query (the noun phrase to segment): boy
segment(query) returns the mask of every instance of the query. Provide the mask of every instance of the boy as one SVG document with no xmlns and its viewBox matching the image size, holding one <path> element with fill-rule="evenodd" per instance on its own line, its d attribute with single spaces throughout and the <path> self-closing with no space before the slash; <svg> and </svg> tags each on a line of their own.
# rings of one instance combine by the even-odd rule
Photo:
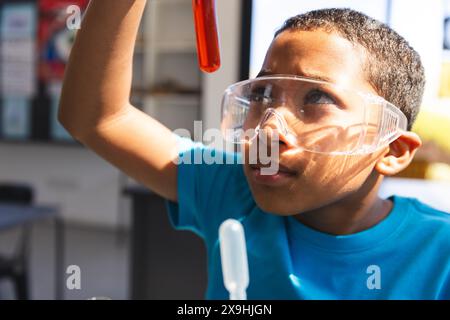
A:
<svg viewBox="0 0 450 320">
<path fill-rule="evenodd" d="M 205 240 L 208 256 L 208 286 L 206 297 L 212 299 L 228 299 L 222 280 L 218 239 L 219 224 L 228 218 L 240 219 L 245 228 L 249 262 L 250 282 L 247 293 L 249 299 L 450 299 L 450 216 L 412 199 L 395 196 L 382 200 L 376 195 L 384 176 L 394 175 L 408 166 L 421 143 L 420 138 L 410 130 L 418 111 L 424 87 L 424 72 L 418 55 L 401 37 L 388 27 L 352 10 L 334 9 L 315 11 L 289 19 L 277 33 L 268 51 L 260 74 L 261 78 L 237 85 L 229 91 L 229 100 L 239 96 L 251 108 L 247 115 L 243 105 L 224 102 L 229 115 L 243 115 L 246 129 L 254 129 L 257 134 L 280 131 L 277 143 L 279 171 L 270 175 L 262 175 L 263 164 L 245 160 L 243 165 L 174 163 L 175 158 L 212 152 L 201 144 L 179 138 L 155 120 L 132 107 L 128 102 L 131 82 L 132 52 L 138 26 L 145 4 L 143 0 L 92 0 L 74 47 L 66 75 L 59 114 L 60 121 L 74 137 L 132 177 L 167 199 L 170 217 L 174 226 L 194 231 Z M 396 130 L 384 146 L 378 143 L 389 126 L 378 120 L 386 114 L 393 114 L 404 120 L 404 130 Z M 224 119 L 224 125 L 236 130 L 240 117 Z M 370 112 L 383 109 L 381 115 Z M 248 152 L 248 138 L 243 151 Z"/>
</svg>

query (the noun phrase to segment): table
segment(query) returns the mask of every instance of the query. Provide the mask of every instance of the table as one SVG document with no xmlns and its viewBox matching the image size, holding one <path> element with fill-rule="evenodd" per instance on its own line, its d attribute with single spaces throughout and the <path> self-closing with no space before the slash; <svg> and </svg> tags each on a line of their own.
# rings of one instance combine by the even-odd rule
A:
<svg viewBox="0 0 450 320">
<path fill-rule="evenodd" d="M 25 224 L 34 223 L 41 220 L 48 219 L 53 219 L 55 226 L 55 297 L 58 301 L 63 299 L 65 270 L 64 267 L 64 226 L 61 218 L 59 214 L 59 208 L 56 206 L 32 205 L 0 204 L 0 231 L 3 230 L 21 226 Z"/>
</svg>

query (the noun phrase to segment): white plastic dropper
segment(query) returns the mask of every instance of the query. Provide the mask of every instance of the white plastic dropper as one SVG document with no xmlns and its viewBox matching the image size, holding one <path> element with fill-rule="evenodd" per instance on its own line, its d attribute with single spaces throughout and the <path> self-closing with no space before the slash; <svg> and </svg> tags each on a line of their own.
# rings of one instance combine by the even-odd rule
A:
<svg viewBox="0 0 450 320">
<path fill-rule="evenodd" d="M 234 219 L 228 219 L 221 224 L 219 231 L 220 251 L 224 284 L 230 295 L 230 300 L 246 300 L 246 292 L 249 282 L 248 264 L 245 238 L 243 226 L 240 222 Z"/>
</svg>

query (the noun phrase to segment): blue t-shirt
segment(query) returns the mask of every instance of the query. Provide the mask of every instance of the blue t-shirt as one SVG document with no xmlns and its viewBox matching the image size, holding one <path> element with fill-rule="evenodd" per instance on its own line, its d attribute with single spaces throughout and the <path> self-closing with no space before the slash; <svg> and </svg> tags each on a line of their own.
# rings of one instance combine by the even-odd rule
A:
<svg viewBox="0 0 450 320">
<path fill-rule="evenodd" d="M 392 196 L 393 209 L 385 219 L 369 229 L 350 235 L 334 236 L 314 230 L 302 224 L 293 217 L 285 217 L 263 212 L 254 201 L 237 154 L 226 154 L 184 138 L 180 140 L 180 158 L 185 162 L 178 165 L 178 203 L 167 202 L 171 222 L 175 228 L 193 231 L 205 241 L 207 253 L 208 284 L 206 299 L 228 299 L 229 295 L 223 284 L 218 236 L 220 223 L 229 218 L 239 219 L 244 226 L 248 255 L 250 282 L 247 291 L 247 299 L 450 299 L 450 215 L 432 208 L 413 198 Z M 234 159 L 236 164 L 197 164 L 205 153 L 217 159 L 223 157 L 229 163 Z"/>
</svg>

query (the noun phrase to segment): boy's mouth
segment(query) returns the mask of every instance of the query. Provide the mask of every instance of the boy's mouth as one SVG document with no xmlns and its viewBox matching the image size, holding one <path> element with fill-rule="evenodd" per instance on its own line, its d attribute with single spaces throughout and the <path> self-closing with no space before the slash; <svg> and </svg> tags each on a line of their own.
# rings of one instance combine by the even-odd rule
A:
<svg viewBox="0 0 450 320">
<path fill-rule="evenodd" d="M 249 167 L 251 171 L 251 178 L 257 183 L 272 186 L 279 186 L 284 184 L 297 177 L 298 172 L 287 167 L 281 164 L 278 164 L 278 171 L 273 174 L 267 174 L 267 171 L 265 174 L 260 170 L 263 168 L 269 168 L 272 166 L 268 165 L 254 164 L 250 164 Z"/>
</svg>

